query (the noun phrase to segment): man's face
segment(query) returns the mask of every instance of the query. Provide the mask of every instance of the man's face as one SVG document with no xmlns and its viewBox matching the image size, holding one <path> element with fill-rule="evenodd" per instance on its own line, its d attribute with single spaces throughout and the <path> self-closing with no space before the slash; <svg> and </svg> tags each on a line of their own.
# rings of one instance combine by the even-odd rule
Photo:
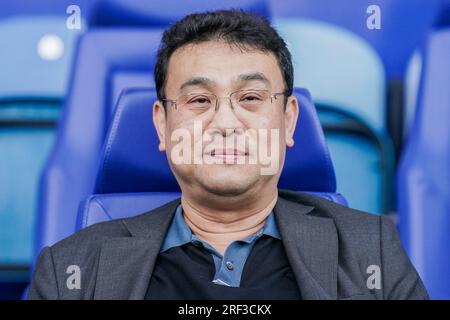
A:
<svg viewBox="0 0 450 320">
<path fill-rule="evenodd" d="M 289 97 L 285 110 L 284 105 L 285 99 L 283 95 L 272 96 L 285 90 L 282 75 L 274 54 L 255 50 L 244 50 L 221 41 L 211 41 L 198 44 L 187 45 L 176 50 L 170 59 L 168 67 L 165 94 L 167 99 L 176 101 L 176 103 L 166 102 L 166 113 L 161 102 L 156 102 L 154 106 L 154 121 L 160 140 L 160 151 L 166 151 L 169 162 L 183 192 L 188 188 L 200 191 L 207 191 L 216 195 L 230 196 L 242 194 L 252 190 L 256 192 L 267 183 L 277 183 L 284 161 L 285 147 L 294 145 L 292 138 L 298 114 L 298 107 L 295 97 Z M 228 99 L 233 92 L 232 99 Z"/>
</svg>

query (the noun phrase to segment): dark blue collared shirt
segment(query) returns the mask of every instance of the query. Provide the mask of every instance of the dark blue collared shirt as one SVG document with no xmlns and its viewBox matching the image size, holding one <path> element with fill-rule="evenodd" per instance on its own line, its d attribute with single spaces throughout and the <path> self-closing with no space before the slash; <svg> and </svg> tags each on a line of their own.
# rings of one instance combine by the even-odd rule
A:
<svg viewBox="0 0 450 320">
<path fill-rule="evenodd" d="M 215 274 L 212 282 L 216 284 L 234 287 L 239 287 L 245 263 L 257 239 L 264 234 L 272 237 L 281 240 L 281 236 L 278 229 L 273 212 L 271 212 L 267 218 L 264 226 L 256 233 L 242 240 L 237 240 L 231 243 L 226 250 L 223 256 L 210 245 L 193 234 L 191 230 L 185 221 L 182 212 L 182 208 L 179 204 L 167 233 L 160 251 L 163 252 L 171 248 L 181 246 L 187 243 L 191 242 L 195 245 L 202 246 L 212 255 L 215 266 Z"/>
</svg>

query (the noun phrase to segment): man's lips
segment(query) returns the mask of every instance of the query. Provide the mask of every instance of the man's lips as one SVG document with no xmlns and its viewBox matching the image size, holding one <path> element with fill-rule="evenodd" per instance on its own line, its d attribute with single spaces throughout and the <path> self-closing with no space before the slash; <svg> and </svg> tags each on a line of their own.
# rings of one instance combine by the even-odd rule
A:
<svg viewBox="0 0 450 320">
<path fill-rule="evenodd" d="M 209 155 L 215 157 L 215 156 L 220 157 L 229 157 L 246 156 L 249 154 L 248 153 L 244 151 L 236 149 L 221 149 L 215 148 L 210 151 Z"/>
</svg>

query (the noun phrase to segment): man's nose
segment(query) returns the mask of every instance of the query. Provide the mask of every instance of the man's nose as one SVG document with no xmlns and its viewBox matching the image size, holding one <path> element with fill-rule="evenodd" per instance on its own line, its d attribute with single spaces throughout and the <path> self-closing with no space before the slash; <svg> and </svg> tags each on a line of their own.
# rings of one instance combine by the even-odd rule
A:
<svg viewBox="0 0 450 320">
<path fill-rule="evenodd" d="M 240 131 L 244 129 L 244 125 L 239 119 L 236 115 L 235 111 L 235 107 L 232 103 L 230 97 L 220 97 L 217 101 L 216 109 L 212 120 L 208 128 L 214 128 L 220 131 L 224 136 L 227 135 L 227 130 L 231 129 L 236 131 Z"/>
</svg>

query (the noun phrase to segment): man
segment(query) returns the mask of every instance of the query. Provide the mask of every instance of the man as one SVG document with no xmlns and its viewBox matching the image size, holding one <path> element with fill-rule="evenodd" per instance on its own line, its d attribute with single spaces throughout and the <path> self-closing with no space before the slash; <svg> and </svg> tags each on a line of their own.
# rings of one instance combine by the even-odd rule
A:
<svg viewBox="0 0 450 320">
<path fill-rule="evenodd" d="M 44 248 L 39 257 L 29 292 L 30 299 L 427 299 L 427 293 L 418 275 L 405 254 L 393 225 L 386 217 L 370 215 L 309 195 L 276 189 L 285 157 L 285 149 L 294 145 L 293 136 L 299 112 L 298 102 L 293 95 L 293 71 L 291 57 L 285 43 L 265 19 L 238 11 L 218 11 L 187 16 L 164 32 L 155 70 L 155 80 L 159 100 L 153 105 L 153 119 L 160 141 L 159 150 L 167 153 L 168 161 L 182 191 L 181 198 L 137 217 L 98 224 L 85 229 L 51 247 Z M 259 157 L 264 152 L 274 158 L 269 168 Z M 181 145 L 178 137 L 184 134 L 195 138 L 186 145 Z"/>
</svg>

